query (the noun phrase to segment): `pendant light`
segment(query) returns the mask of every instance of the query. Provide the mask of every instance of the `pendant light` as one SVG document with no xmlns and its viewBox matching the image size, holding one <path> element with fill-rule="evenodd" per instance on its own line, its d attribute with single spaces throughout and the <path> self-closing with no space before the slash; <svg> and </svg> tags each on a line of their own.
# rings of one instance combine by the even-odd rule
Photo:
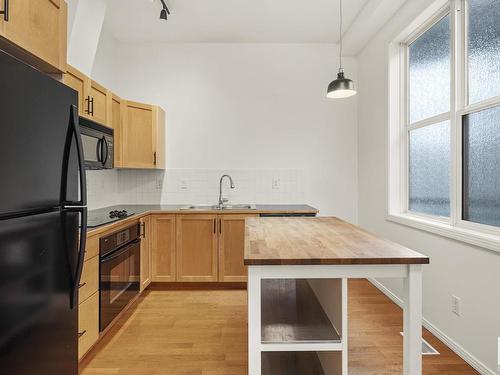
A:
<svg viewBox="0 0 500 375">
<path fill-rule="evenodd" d="M 355 89 L 353 81 L 345 77 L 344 72 L 342 65 L 342 37 L 343 15 L 342 0 L 340 0 L 340 41 L 339 56 L 340 64 L 338 73 L 337 78 L 329 84 L 327 91 L 327 98 L 345 98 L 353 96 L 357 93 Z"/>
</svg>

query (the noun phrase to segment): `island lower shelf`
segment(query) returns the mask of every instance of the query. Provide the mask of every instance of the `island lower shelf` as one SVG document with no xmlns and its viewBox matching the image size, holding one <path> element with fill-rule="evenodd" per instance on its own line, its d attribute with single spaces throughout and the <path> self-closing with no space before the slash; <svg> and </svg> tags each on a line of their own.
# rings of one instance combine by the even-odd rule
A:
<svg viewBox="0 0 500 375">
<path fill-rule="evenodd" d="M 266 352 L 262 354 L 262 375 L 325 375 L 324 371 L 318 356 L 316 352 Z"/>
<path fill-rule="evenodd" d="M 261 338 L 262 344 L 268 347 L 275 345 L 305 346 L 313 350 L 317 350 L 314 346 L 322 345 L 328 350 L 342 350 L 342 344 L 341 336 L 329 318 L 307 280 L 301 279 L 270 279 L 262 281 L 262 303 Z M 341 305 L 341 298 L 337 301 Z"/>
</svg>

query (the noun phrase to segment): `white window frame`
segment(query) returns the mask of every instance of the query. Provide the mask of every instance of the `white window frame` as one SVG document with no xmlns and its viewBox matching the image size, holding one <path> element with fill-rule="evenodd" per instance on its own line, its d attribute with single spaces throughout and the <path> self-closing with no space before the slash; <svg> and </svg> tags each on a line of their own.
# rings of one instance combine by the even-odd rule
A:
<svg viewBox="0 0 500 375">
<path fill-rule="evenodd" d="M 466 115 L 500 105 L 500 96 L 469 105 L 467 89 L 467 75 L 468 69 L 466 36 L 467 36 L 467 0 L 438 0 L 429 7 L 394 40 L 389 46 L 388 67 L 389 85 L 388 89 L 389 99 L 388 119 L 389 125 L 387 155 L 388 174 L 387 205 L 387 219 L 395 222 L 431 232 L 488 249 L 500 252 L 500 228 L 462 220 L 462 119 Z M 450 111 L 409 125 L 409 117 L 407 111 L 409 107 L 408 88 L 408 45 L 428 30 L 449 13 L 450 14 L 451 28 L 451 76 Z M 408 210 L 409 198 L 409 131 L 440 122 L 450 120 L 450 217 L 440 217 Z"/>
</svg>

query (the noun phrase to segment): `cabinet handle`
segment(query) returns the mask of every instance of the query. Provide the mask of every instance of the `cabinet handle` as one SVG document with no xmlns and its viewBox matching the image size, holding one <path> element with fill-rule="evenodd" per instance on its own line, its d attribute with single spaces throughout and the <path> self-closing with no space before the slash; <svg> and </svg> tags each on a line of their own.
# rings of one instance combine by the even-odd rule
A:
<svg viewBox="0 0 500 375">
<path fill-rule="evenodd" d="M 87 96 L 87 98 L 85 100 L 87 104 L 87 110 L 86 108 L 85 112 L 90 115 L 91 114 L 90 105 L 91 100 L 90 96 Z"/>
<path fill-rule="evenodd" d="M 219 219 L 219 234 L 222 234 L 222 221 L 223 220 Z"/>
<path fill-rule="evenodd" d="M 94 115 L 94 98 L 92 97 L 90 101 L 91 105 L 90 113 L 93 117 Z"/>
<path fill-rule="evenodd" d="M 145 226 L 145 222 L 142 222 L 141 224 L 142 232 L 141 236 L 142 238 L 146 238 Z"/>
<path fill-rule="evenodd" d="M 0 11 L 0 14 L 3 14 L 4 16 L 4 21 L 8 22 L 9 20 L 9 0 L 4 0 L 4 10 L 2 11 Z"/>
<path fill-rule="evenodd" d="M 78 288 L 81 288 L 87 284 L 86 282 L 83 283 L 78 285 Z"/>
<path fill-rule="evenodd" d="M 85 330 L 81 332 L 78 332 L 78 338 L 82 337 L 86 332 L 86 330 Z"/>
<path fill-rule="evenodd" d="M 216 220 L 214 217 L 213 222 L 213 232 L 215 235 L 216 231 Z"/>
<path fill-rule="evenodd" d="M 158 164 L 157 163 L 157 152 L 154 152 L 154 165 Z"/>
</svg>

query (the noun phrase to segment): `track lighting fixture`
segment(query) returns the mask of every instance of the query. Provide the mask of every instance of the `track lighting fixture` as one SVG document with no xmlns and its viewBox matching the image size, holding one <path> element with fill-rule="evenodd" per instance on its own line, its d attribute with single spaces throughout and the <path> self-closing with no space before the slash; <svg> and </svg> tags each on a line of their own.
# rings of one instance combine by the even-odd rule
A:
<svg viewBox="0 0 500 375">
<path fill-rule="evenodd" d="M 170 15 L 170 12 L 164 0 L 160 0 L 162 4 L 163 8 L 160 13 L 160 19 L 162 19 L 166 21 L 168 19 L 168 15 Z"/>
</svg>

